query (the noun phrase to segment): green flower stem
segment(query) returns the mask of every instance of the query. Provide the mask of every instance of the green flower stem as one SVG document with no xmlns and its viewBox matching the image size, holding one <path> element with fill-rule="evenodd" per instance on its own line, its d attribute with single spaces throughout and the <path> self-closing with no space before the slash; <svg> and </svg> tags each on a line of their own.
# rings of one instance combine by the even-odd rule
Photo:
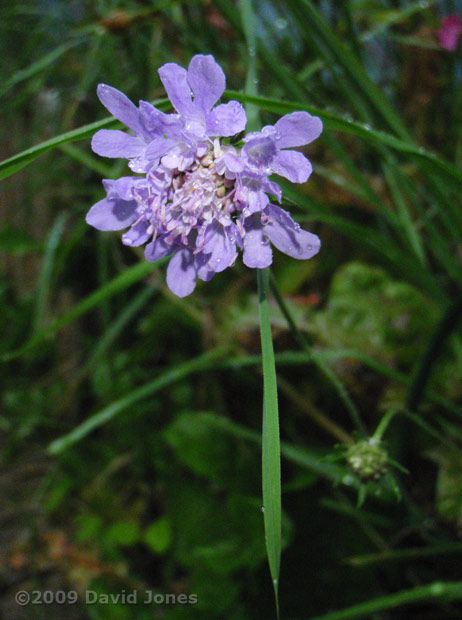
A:
<svg viewBox="0 0 462 620">
<path fill-rule="evenodd" d="M 263 400 L 262 457 L 262 478 L 264 522 L 266 545 L 270 570 L 273 583 L 278 617 L 279 617 L 278 598 L 278 587 L 280 566 L 281 544 L 281 490 L 280 447 L 277 391 L 277 381 L 268 302 L 269 282 L 269 269 L 257 269 L 259 301 L 260 331 L 261 335 L 264 395 Z"/>
<path fill-rule="evenodd" d="M 316 407 L 304 397 L 295 390 L 290 383 L 281 377 L 277 377 L 277 382 L 279 390 L 285 394 L 294 404 L 301 411 L 305 412 L 318 426 L 322 428 L 338 441 L 344 444 L 353 445 L 354 441 L 353 437 L 347 433 L 344 429 L 327 417 L 321 410 Z"/>
<path fill-rule="evenodd" d="M 373 435 L 373 439 L 381 440 L 383 435 L 387 428 L 391 420 L 398 411 L 397 409 L 391 409 L 387 411 L 380 421 Z"/>
</svg>

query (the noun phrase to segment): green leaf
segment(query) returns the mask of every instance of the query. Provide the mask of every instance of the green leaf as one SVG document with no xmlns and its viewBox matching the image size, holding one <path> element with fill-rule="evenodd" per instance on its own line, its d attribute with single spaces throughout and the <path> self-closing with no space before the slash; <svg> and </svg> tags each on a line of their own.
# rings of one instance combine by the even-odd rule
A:
<svg viewBox="0 0 462 620">
<path fill-rule="evenodd" d="M 258 269 L 257 274 L 259 297 L 260 327 L 263 371 L 263 416 L 262 439 L 262 474 L 263 502 L 265 533 L 268 558 L 276 600 L 278 607 L 278 590 L 281 548 L 281 480 L 280 457 L 279 420 L 278 414 L 277 383 L 268 300 L 269 288 L 269 269 Z"/>
<path fill-rule="evenodd" d="M 129 520 L 115 522 L 106 529 L 104 539 L 111 544 L 122 546 L 129 546 L 134 544 L 139 540 L 140 534 L 140 529 L 137 522 Z"/>
<path fill-rule="evenodd" d="M 144 532 L 143 536 L 143 540 L 148 547 L 156 554 L 163 554 L 170 548 L 172 540 L 172 530 L 170 522 L 167 517 L 161 517 L 149 525 Z"/>
</svg>

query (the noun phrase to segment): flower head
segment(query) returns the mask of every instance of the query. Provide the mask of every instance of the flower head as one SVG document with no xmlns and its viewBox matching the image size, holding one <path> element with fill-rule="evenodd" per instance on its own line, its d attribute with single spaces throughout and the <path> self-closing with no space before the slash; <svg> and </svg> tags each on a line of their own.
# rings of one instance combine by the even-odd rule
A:
<svg viewBox="0 0 462 620">
<path fill-rule="evenodd" d="M 321 121 L 305 112 L 294 112 L 283 117 L 274 125 L 244 136 L 244 147 L 237 148 L 229 143 L 229 138 L 242 132 L 246 124 L 245 110 L 237 100 L 215 106 L 225 89 L 225 75 L 211 55 L 195 55 L 186 69 L 174 63 L 167 63 L 159 69 L 160 78 L 175 109 L 173 114 L 163 113 L 147 102 L 140 100 L 138 108 L 120 91 L 103 84 L 98 86 L 98 96 L 107 109 L 136 135 L 117 130 L 99 130 L 92 139 L 92 149 L 105 157 L 126 157 L 131 171 L 138 175 L 103 181 L 107 196 L 92 207 L 87 215 L 87 222 L 100 230 L 127 230 L 122 237 L 123 244 L 134 246 L 145 244 L 145 258 L 151 261 L 171 255 L 167 271 L 167 285 L 180 298 L 193 292 L 198 278 L 206 281 L 233 264 L 242 249 L 244 264 L 250 267 L 265 267 L 272 263 L 271 243 L 286 254 L 300 259 L 309 258 L 318 252 L 320 245 L 318 237 L 300 228 L 286 211 L 270 203 L 269 193 L 280 203 L 282 193 L 279 185 L 267 177 L 274 172 L 294 182 L 305 182 L 311 173 L 311 164 L 302 153 L 288 149 L 310 143 L 323 131 Z"/>
<path fill-rule="evenodd" d="M 438 31 L 438 36 L 440 44 L 443 48 L 449 51 L 455 51 L 458 45 L 460 37 L 462 36 L 462 19 L 454 13 L 443 18 L 441 25 Z"/>
</svg>

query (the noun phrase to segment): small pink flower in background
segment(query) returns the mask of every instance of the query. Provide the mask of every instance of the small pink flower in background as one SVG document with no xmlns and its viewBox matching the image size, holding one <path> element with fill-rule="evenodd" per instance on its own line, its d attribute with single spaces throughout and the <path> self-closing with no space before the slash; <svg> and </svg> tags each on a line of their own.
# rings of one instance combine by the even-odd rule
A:
<svg viewBox="0 0 462 620">
<path fill-rule="evenodd" d="M 462 36 L 462 20 L 457 14 L 452 14 L 447 16 L 442 20 L 440 28 L 438 31 L 438 37 L 441 46 L 447 50 L 451 51 L 455 51 L 458 45 L 460 37 Z"/>
</svg>

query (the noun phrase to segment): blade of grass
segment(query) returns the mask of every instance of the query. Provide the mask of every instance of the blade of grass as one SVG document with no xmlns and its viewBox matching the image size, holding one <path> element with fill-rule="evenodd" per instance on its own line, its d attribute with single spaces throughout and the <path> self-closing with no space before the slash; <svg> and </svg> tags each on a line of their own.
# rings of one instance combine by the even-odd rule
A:
<svg viewBox="0 0 462 620">
<path fill-rule="evenodd" d="M 207 369 L 214 368 L 214 361 L 223 356 L 227 351 L 226 347 L 219 347 L 167 370 L 152 381 L 143 385 L 109 405 L 97 413 L 91 416 L 69 433 L 53 441 L 48 448 L 49 453 L 57 455 L 85 437 L 96 429 L 110 421 L 118 414 L 142 400 L 177 381 L 198 371 Z"/>
<path fill-rule="evenodd" d="M 88 153 L 78 148 L 72 144 L 67 143 L 59 146 L 58 148 L 64 153 L 70 157 L 75 161 L 81 164 L 87 168 L 101 175 L 105 178 L 113 178 L 114 173 L 113 171 L 113 167 L 109 166 L 105 163 L 94 157 Z"/>
<path fill-rule="evenodd" d="M 120 335 L 133 318 L 146 304 L 153 296 L 157 289 L 151 287 L 147 287 L 137 294 L 133 299 L 122 311 L 115 319 L 111 321 L 109 326 L 99 339 L 92 351 L 91 355 L 86 363 L 81 369 L 80 376 L 84 376 L 92 369 Z"/>
<path fill-rule="evenodd" d="M 462 542 L 450 542 L 452 543 L 443 544 L 427 547 L 421 547 L 402 549 L 385 550 L 381 552 L 364 555 L 352 556 L 344 561 L 352 566 L 361 567 L 368 566 L 385 562 L 389 562 L 423 558 L 456 553 L 462 553 Z"/>
<path fill-rule="evenodd" d="M 424 395 L 426 387 L 434 365 L 442 351 L 449 337 L 459 322 L 462 316 L 462 293 L 459 293 L 458 297 L 451 303 L 443 314 L 432 335 L 426 350 L 417 364 L 417 366 L 414 377 L 406 398 L 406 407 L 412 412 L 416 412 Z"/>
<path fill-rule="evenodd" d="M 281 483 L 279 426 L 276 372 L 268 301 L 269 285 L 269 269 L 257 269 L 257 275 L 259 298 L 260 331 L 261 339 L 264 386 L 262 442 L 262 479 L 265 534 L 268 558 L 275 596 L 278 618 L 279 616 L 278 591 L 281 548 Z"/>
<path fill-rule="evenodd" d="M 34 335 L 38 333 L 43 325 L 44 318 L 46 314 L 49 293 L 50 289 L 56 251 L 64 230 L 65 224 L 70 214 L 65 212 L 58 216 L 49 234 L 45 247 L 45 251 L 40 274 L 38 281 L 38 287 L 37 298 L 34 321 L 32 330 Z"/>
<path fill-rule="evenodd" d="M 39 156 L 60 145 L 90 137 L 98 130 L 104 128 L 115 128 L 123 126 L 120 122 L 113 117 L 108 117 L 101 120 L 64 133 L 46 141 L 25 150 L 1 162 L 0 163 L 0 179 L 8 177 L 21 169 L 33 161 Z M 171 105 L 167 99 L 162 99 L 155 102 L 155 105 L 162 110 L 168 109 Z"/>
<path fill-rule="evenodd" d="M 393 240 L 374 230 L 369 226 L 355 223 L 345 217 L 338 216 L 331 213 L 331 207 L 320 202 L 310 196 L 303 194 L 300 190 L 281 180 L 279 183 L 283 189 L 285 199 L 288 203 L 302 208 L 318 221 L 324 222 L 361 245 L 372 249 L 376 257 L 384 259 L 395 272 L 437 300 L 445 303 L 447 297 L 438 280 L 434 278 L 429 270 L 423 269 L 414 254 L 399 248 Z"/>
<path fill-rule="evenodd" d="M 339 131 L 357 136 L 373 144 L 384 144 L 399 152 L 412 155 L 415 160 L 420 163 L 424 162 L 429 165 L 430 169 L 444 173 L 445 177 L 460 188 L 462 184 L 462 171 L 446 160 L 433 153 L 427 151 L 423 148 L 410 141 L 396 137 L 386 131 L 375 129 L 366 124 L 352 120 L 341 114 L 300 102 L 286 101 L 266 97 L 249 95 L 238 91 L 226 90 L 224 95 L 229 99 L 237 99 L 242 102 L 249 102 L 258 104 L 261 108 L 278 114 L 283 114 L 297 110 L 305 110 L 312 114 L 320 116 L 326 128 Z"/>
<path fill-rule="evenodd" d="M 110 297 L 125 289 L 140 280 L 153 271 L 156 267 L 165 262 L 165 259 L 161 259 L 154 263 L 147 261 L 140 262 L 129 268 L 99 288 L 88 296 L 62 316 L 56 319 L 48 326 L 36 333 L 31 339 L 18 349 L 0 356 L 0 362 L 6 362 L 16 358 L 40 344 L 45 340 L 53 336 L 65 325 L 72 322 Z"/>
<path fill-rule="evenodd" d="M 224 92 L 225 99 L 236 99 L 244 103 L 254 103 L 262 109 L 280 114 L 298 110 L 306 110 L 312 114 L 320 116 L 326 128 L 354 135 L 373 144 L 384 144 L 399 152 L 411 155 L 417 162 L 426 164 L 428 170 L 433 170 L 444 174 L 445 179 L 458 188 L 462 187 L 462 171 L 444 159 L 410 142 L 405 141 L 383 131 L 377 130 L 336 113 L 299 102 L 291 102 L 228 90 Z M 96 130 L 103 128 L 115 128 L 123 126 L 111 116 L 101 120 L 57 136 L 23 151 L 5 160 L 0 163 L 0 179 L 8 177 L 33 161 L 42 154 L 62 144 L 91 137 Z M 154 102 L 157 107 L 162 110 L 168 109 L 171 104 L 166 98 Z"/>
<path fill-rule="evenodd" d="M 402 192 L 399 185 L 396 162 L 392 161 L 388 162 L 384 161 L 382 165 L 388 185 L 392 194 L 397 211 L 398 218 L 401 225 L 397 231 L 403 233 L 410 246 L 421 263 L 425 266 L 425 256 L 421 237 L 411 217 Z"/>
<path fill-rule="evenodd" d="M 382 91 L 370 78 L 361 63 L 356 56 L 350 49 L 332 30 L 310 0 L 287 0 L 293 12 L 305 26 L 303 32 L 308 45 L 313 46 L 319 50 L 323 47 L 331 54 L 335 62 L 335 66 L 339 66 L 343 68 L 345 78 L 353 97 L 361 95 L 366 99 L 373 110 L 395 133 L 405 140 L 409 139 L 409 133 L 397 113 L 384 96 Z"/>
<path fill-rule="evenodd" d="M 85 41 L 81 38 L 73 41 L 69 41 L 59 46 L 24 69 L 18 71 L 7 80 L 0 89 L 0 97 L 5 95 L 11 88 L 43 71 L 55 62 L 69 50 L 79 45 Z"/>
<path fill-rule="evenodd" d="M 333 372 L 316 353 L 310 346 L 303 333 L 297 327 L 291 313 L 280 292 L 275 277 L 271 276 L 271 289 L 280 309 L 286 320 L 295 340 L 301 348 L 305 350 L 313 363 L 332 385 L 347 409 L 357 429 L 366 434 L 366 430 L 361 418 L 358 410 L 351 399 L 342 383 Z"/>
<path fill-rule="evenodd" d="M 426 601 L 445 601 L 462 600 L 462 582 L 442 582 L 441 581 L 401 591 L 393 594 L 371 599 L 362 603 L 337 611 L 332 612 L 312 619 L 313 620 L 355 620 L 365 617 L 371 617 L 372 614 L 390 609 L 395 609 L 402 606 L 419 603 Z"/>
</svg>

